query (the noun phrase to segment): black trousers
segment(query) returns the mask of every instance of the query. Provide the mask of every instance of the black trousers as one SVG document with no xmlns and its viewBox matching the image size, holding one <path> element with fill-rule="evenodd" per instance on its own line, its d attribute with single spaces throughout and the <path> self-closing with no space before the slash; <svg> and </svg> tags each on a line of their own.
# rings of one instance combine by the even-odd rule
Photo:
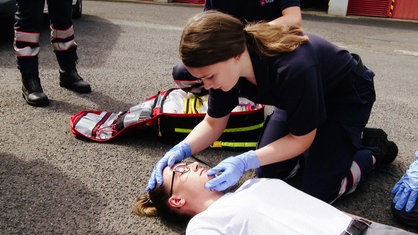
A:
<svg viewBox="0 0 418 235">
<path fill-rule="evenodd" d="M 264 177 L 286 179 L 298 163 L 303 167 L 300 186 L 294 185 L 303 191 L 315 197 L 327 202 L 331 202 L 337 198 L 340 193 L 341 185 L 342 180 L 346 177 L 351 177 L 350 168 L 355 158 L 360 158 L 368 159 L 369 164 L 360 165 L 360 169 L 362 173 L 362 177 L 372 170 L 371 158 L 372 152 L 362 147 L 361 135 L 368 121 L 375 98 L 375 93 L 373 81 L 374 73 L 370 70 L 364 67 L 363 69 L 353 69 L 346 78 L 347 83 L 338 92 L 338 97 L 326 102 L 327 119 L 322 125 L 318 127 L 316 136 L 311 146 L 305 154 L 286 161 L 263 166 L 257 169 L 257 177 Z M 288 134 L 286 111 L 276 108 L 265 124 L 265 128 L 258 144 L 258 149 Z"/>
<path fill-rule="evenodd" d="M 43 12 L 45 0 L 16 0 L 17 7 L 17 11 L 15 15 L 15 30 L 26 33 L 33 33 L 38 34 L 42 31 L 43 21 Z M 48 6 L 48 12 L 51 28 L 62 30 L 66 30 L 72 26 L 72 0 L 47 0 Z M 38 54 L 34 54 L 30 56 L 17 57 L 17 62 L 19 70 L 23 73 L 38 73 Z M 66 51 L 56 52 L 57 59 L 61 67 L 74 63 L 78 58 L 76 52 L 76 46 Z M 39 42 L 30 41 L 26 41 L 15 41 L 15 48 L 23 48 L 27 47 L 34 48 L 39 47 Z M 63 40 L 74 40 L 73 36 L 71 38 L 67 38 Z"/>
</svg>

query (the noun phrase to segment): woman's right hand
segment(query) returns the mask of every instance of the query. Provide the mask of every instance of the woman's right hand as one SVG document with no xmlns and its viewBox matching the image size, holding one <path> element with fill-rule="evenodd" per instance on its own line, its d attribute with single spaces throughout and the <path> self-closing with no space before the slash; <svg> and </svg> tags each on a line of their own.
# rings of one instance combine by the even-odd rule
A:
<svg viewBox="0 0 418 235">
<path fill-rule="evenodd" d="M 180 162 L 191 155 L 191 148 L 189 144 L 185 142 L 180 142 L 180 143 L 176 145 L 167 152 L 157 163 L 154 167 L 150 177 L 148 183 L 146 190 L 148 191 L 153 190 L 156 186 L 157 185 L 162 185 L 163 181 L 163 178 L 162 173 L 165 167 L 167 166 L 172 167 L 175 163 Z"/>
</svg>

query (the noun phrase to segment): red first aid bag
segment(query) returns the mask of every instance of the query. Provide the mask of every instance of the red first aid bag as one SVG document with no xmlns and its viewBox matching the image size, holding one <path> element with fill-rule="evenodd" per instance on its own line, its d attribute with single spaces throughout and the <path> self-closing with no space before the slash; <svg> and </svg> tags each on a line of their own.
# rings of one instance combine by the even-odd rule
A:
<svg viewBox="0 0 418 235">
<path fill-rule="evenodd" d="M 124 133 L 131 131 L 140 131 L 146 128 L 151 128 L 162 142 L 173 145 L 183 140 L 198 123 L 203 120 L 207 110 L 207 103 L 208 95 L 198 96 L 174 87 L 173 89 L 162 91 L 125 111 L 116 113 L 104 111 L 92 110 L 82 111 L 70 117 L 70 125 L 73 134 L 80 137 L 84 137 L 94 141 L 101 142 L 109 141 Z M 211 145 L 212 148 L 232 148 L 236 149 L 245 148 L 255 149 L 264 121 L 264 105 L 257 104 L 245 98 L 240 97 L 238 106 L 232 111 L 226 128 L 220 138 Z"/>
</svg>

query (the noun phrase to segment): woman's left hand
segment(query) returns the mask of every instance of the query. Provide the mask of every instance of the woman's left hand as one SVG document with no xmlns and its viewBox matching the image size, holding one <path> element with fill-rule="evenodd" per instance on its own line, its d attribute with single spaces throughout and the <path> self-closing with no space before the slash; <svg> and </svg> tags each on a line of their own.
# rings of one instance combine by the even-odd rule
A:
<svg viewBox="0 0 418 235">
<path fill-rule="evenodd" d="M 251 150 L 240 155 L 233 157 L 229 157 L 220 162 L 219 164 L 208 171 L 207 174 L 209 176 L 214 176 L 221 172 L 221 174 L 212 179 L 205 184 L 205 187 L 211 190 L 222 191 L 236 184 L 239 180 L 244 172 L 251 169 L 258 168 L 260 164 L 255 151 Z"/>
</svg>

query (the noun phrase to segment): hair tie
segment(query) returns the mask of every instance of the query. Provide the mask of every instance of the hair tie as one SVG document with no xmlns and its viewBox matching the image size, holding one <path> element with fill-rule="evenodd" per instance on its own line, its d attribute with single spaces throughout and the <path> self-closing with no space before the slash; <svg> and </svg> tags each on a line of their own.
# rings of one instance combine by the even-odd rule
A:
<svg viewBox="0 0 418 235">
<path fill-rule="evenodd" d="M 148 192 L 148 196 L 147 200 L 148 198 L 147 202 L 153 204 L 154 204 L 152 200 L 150 198 L 150 194 Z"/>
</svg>

